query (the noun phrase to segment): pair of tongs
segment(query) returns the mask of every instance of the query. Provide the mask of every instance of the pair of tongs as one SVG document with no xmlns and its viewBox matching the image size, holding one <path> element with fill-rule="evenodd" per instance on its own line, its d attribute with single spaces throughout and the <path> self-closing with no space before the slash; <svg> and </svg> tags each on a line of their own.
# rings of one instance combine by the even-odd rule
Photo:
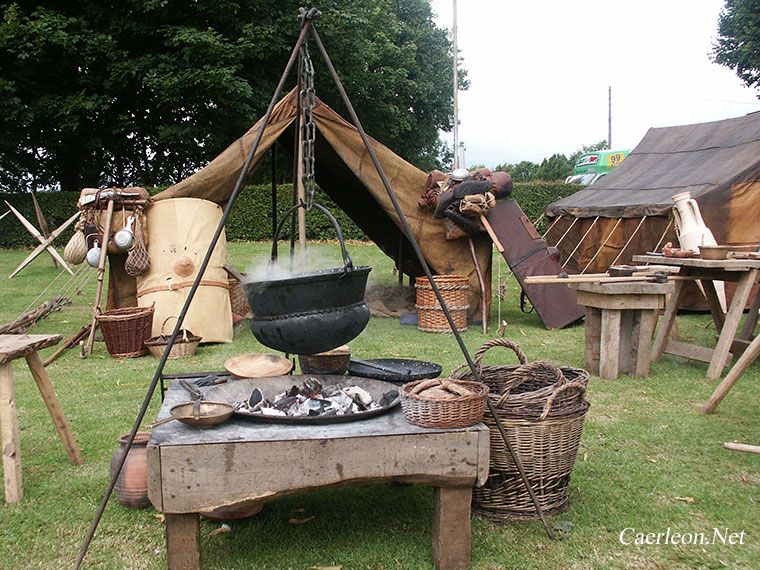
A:
<svg viewBox="0 0 760 570">
<path fill-rule="evenodd" d="M 182 386 L 189 392 L 192 398 L 193 402 L 193 418 L 197 421 L 200 417 L 200 405 L 203 395 L 197 387 L 183 379 L 178 380 Z"/>
</svg>

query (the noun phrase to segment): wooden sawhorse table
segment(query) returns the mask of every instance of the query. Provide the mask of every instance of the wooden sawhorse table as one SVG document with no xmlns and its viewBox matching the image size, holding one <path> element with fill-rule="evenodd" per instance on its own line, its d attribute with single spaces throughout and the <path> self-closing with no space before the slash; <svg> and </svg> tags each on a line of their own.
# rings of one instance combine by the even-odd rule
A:
<svg viewBox="0 0 760 570">
<path fill-rule="evenodd" d="M 62 441 L 70 462 L 76 465 L 83 464 L 82 456 L 66 421 L 53 387 L 37 351 L 56 344 L 62 339 L 62 335 L 0 335 L 0 441 L 2 445 L 2 460 L 4 479 L 5 500 L 9 503 L 19 502 L 23 495 L 21 456 L 17 413 L 11 361 L 24 356 Z"/>
<path fill-rule="evenodd" d="M 683 278 L 699 280 L 702 284 L 711 313 L 719 335 L 715 349 L 676 341 L 669 338 L 671 328 L 674 324 L 685 281 L 676 281 L 675 291 L 667 302 L 661 325 L 657 333 L 652 351 L 652 360 L 659 360 L 664 353 L 671 354 L 709 363 L 706 375 L 710 380 L 719 378 L 731 357 L 730 350 L 737 337 L 737 331 L 753 285 L 757 278 L 760 267 L 760 260 L 729 259 L 721 260 L 705 260 L 698 258 L 670 258 L 650 254 L 633 256 L 633 263 L 650 263 L 680 268 L 678 275 Z M 728 281 L 737 283 L 727 313 L 723 313 L 713 281 Z"/>
<path fill-rule="evenodd" d="M 197 569 L 201 568 L 199 512 L 248 505 L 318 489 L 345 485 L 396 482 L 427 484 L 434 487 L 432 558 L 438 570 L 470 568 L 472 486 L 483 484 L 488 477 L 490 445 L 489 430 L 482 424 L 460 429 L 431 429 L 414 426 L 405 421 L 401 406 L 380 415 L 352 422 L 321 425 L 292 425 L 233 418 L 222 424 L 206 429 L 198 429 L 179 422 L 171 422 L 154 428 L 148 446 L 148 494 L 153 505 L 165 514 L 168 569 Z M 170 385 L 158 417 L 169 417 L 171 406 L 187 400 L 187 395 L 175 379 Z M 287 376 L 291 384 L 299 384 L 306 376 Z"/>
<path fill-rule="evenodd" d="M 674 289 L 673 283 L 662 283 L 648 282 L 643 281 L 609 282 L 573 282 L 569 280 L 568 286 L 577 291 L 577 302 L 586 307 L 585 331 L 585 365 L 588 371 L 605 379 L 616 379 L 621 370 L 635 377 L 648 377 L 652 338 L 657 318 L 657 312 L 665 306 L 665 295 L 672 293 Z"/>
</svg>

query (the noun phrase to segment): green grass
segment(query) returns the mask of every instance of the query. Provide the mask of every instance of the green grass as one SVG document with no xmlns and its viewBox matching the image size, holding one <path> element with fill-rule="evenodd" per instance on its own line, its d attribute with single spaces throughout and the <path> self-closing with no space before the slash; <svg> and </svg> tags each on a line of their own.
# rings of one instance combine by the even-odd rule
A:
<svg viewBox="0 0 760 570">
<path fill-rule="evenodd" d="M 550 520 L 573 522 L 573 530 L 552 543 L 538 521 L 499 525 L 473 518 L 472 568 L 483 569 L 760 568 L 760 456 L 722 449 L 724 440 L 760 444 L 758 363 L 749 369 L 711 416 L 699 412 L 718 382 L 705 379 L 706 365 L 666 355 L 660 362 L 652 364 L 650 378 L 636 379 L 622 374 L 616 381 L 591 377 L 589 391 L 590 407 L 572 480 L 570 509 Z M 85 461 L 84 467 L 70 465 L 24 360 L 14 362 L 25 496 L 17 505 L 0 504 L 0 568 L 71 568 L 108 484 L 109 462 L 119 436 L 131 428 L 158 362 L 153 356 L 114 361 L 99 341 L 91 358 L 79 359 L 76 349 L 68 351 L 47 368 Z M 250 519 L 230 522 L 231 532 L 209 536 L 221 523 L 201 520 L 203 568 L 302 569 L 340 564 L 345 569 L 431 569 L 432 489 L 421 485 L 383 485 L 327 490 L 276 501 Z M 87 568 L 161 568 L 165 566 L 163 524 L 154 509 L 132 511 L 111 499 L 84 562 Z M 391 319 L 372 319 L 366 330 L 350 344 L 355 355 L 365 358 L 388 356 L 420 358 L 441 363 L 446 373 L 465 360 L 451 335 L 425 334 Z M 576 367 L 584 366 L 584 326 L 546 332 L 536 315 L 519 312 L 519 285 L 509 278 L 501 318 L 507 321 L 506 337 L 518 342 L 531 360 L 545 359 Z M 40 257 L 0 289 L 0 322 L 9 322 L 30 306 L 48 300 L 66 282 L 63 276 L 40 298 L 36 299 L 57 273 L 49 259 Z M 744 533 L 744 545 L 622 545 L 618 539 L 622 530 L 630 527 L 639 532 L 703 532 L 711 537 L 714 527 Z M 168 362 L 165 373 L 219 369 L 230 355 L 264 351 L 245 326 L 236 329 L 233 344 L 201 346 L 193 358 Z M 29 332 L 71 335 L 90 320 L 95 284 L 91 280 L 73 304 L 43 320 Z M 370 244 L 349 244 L 354 263 L 372 265 L 371 281 L 393 285 L 392 263 Z M 715 333 L 707 315 L 679 316 L 681 335 L 709 345 Z M 228 244 L 230 262 L 241 270 L 267 257 L 268 244 Z M 494 296 L 489 334 L 482 335 L 479 326 L 471 326 L 462 336 L 472 354 L 484 342 L 496 337 L 497 304 Z M 6 279 L 29 251 L 0 251 L 0 279 Z M 516 358 L 508 350 L 495 348 L 486 355 L 485 364 L 513 364 Z M 333 244 L 313 244 L 313 249 L 328 258 L 327 265 L 337 264 L 338 248 Z M 154 419 L 160 398 L 154 397 L 147 421 Z M 287 521 L 316 516 L 307 524 L 293 525 Z M 495 262 L 493 279 L 495 292 L 498 274 Z M 43 360 L 53 348 L 41 352 Z"/>
</svg>

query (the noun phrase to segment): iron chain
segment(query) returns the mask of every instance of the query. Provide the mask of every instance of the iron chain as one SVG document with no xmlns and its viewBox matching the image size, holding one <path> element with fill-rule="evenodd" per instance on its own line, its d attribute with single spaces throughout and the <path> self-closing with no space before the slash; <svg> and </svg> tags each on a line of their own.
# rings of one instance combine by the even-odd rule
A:
<svg viewBox="0 0 760 570">
<path fill-rule="evenodd" d="M 313 109 L 315 104 L 314 71 L 312 61 L 309 54 L 307 42 L 305 40 L 300 48 L 301 62 L 301 88 L 299 94 L 300 99 L 301 117 L 300 125 L 301 131 L 302 163 L 301 178 L 306 197 L 307 211 L 311 210 L 313 204 L 315 188 L 314 171 L 315 158 L 314 153 L 314 145 L 316 130 L 313 118 Z"/>
</svg>

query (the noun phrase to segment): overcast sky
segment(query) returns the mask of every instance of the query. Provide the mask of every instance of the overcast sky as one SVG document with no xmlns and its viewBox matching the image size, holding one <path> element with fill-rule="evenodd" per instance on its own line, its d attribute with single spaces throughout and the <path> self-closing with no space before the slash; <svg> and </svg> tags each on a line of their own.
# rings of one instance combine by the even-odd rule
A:
<svg viewBox="0 0 760 570">
<path fill-rule="evenodd" d="M 612 146 L 616 149 L 634 148 L 649 128 L 697 123 L 740 116 L 760 109 L 757 91 L 744 87 L 734 71 L 711 62 L 709 55 L 717 33 L 718 16 L 724 0 L 639 0 L 632 2 L 545 0 L 458 0 L 458 46 L 470 83 L 470 90 L 459 92 L 459 137 L 465 146 L 465 165 L 516 163 L 522 160 L 537 162 L 556 153 L 569 155 L 582 147 L 608 138 L 608 86 L 612 94 Z M 453 0 L 431 0 L 438 25 L 452 30 Z M 453 136 L 446 137 L 452 147 Z"/>
</svg>

